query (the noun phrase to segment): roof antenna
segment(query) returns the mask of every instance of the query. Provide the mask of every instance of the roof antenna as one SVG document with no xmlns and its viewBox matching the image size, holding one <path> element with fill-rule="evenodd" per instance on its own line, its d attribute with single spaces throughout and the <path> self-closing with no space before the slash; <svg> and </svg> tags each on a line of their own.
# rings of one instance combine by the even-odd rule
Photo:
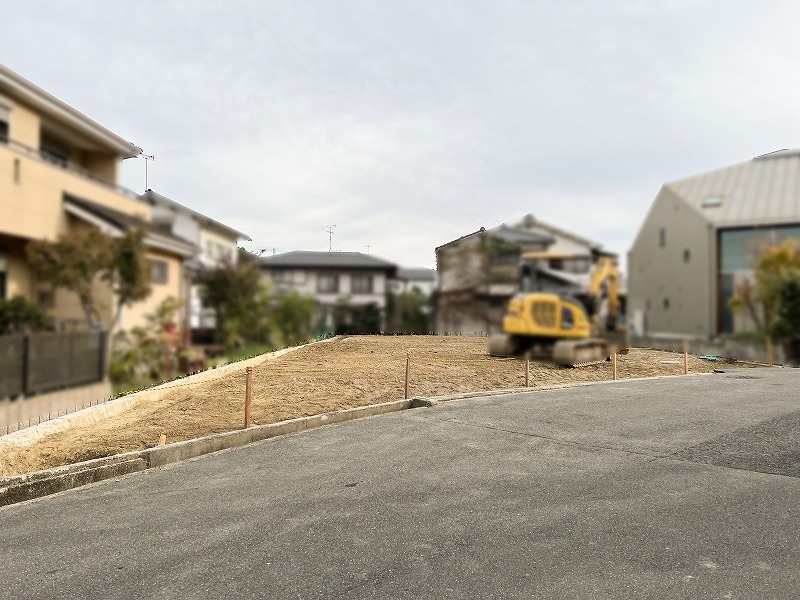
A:
<svg viewBox="0 0 800 600">
<path fill-rule="evenodd" d="M 145 191 L 149 190 L 148 181 L 148 161 L 155 161 L 155 155 L 146 155 L 142 153 L 141 155 L 145 161 Z"/>
<path fill-rule="evenodd" d="M 331 225 L 329 226 L 325 226 L 324 228 L 329 234 L 329 252 L 332 252 L 332 241 L 333 229 L 337 226 L 335 225 Z"/>
<path fill-rule="evenodd" d="M 370 246 L 369 244 L 365 246 L 367 249 L 367 254 L 371 254 L 370 253 L 371 244 Z"/>
</svg>

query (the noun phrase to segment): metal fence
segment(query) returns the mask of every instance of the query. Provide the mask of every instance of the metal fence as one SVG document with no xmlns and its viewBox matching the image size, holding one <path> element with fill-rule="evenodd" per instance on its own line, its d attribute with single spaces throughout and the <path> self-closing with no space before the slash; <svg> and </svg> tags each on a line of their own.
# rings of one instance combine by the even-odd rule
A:
<svg viewBox="0 0 800 600">
<path fill-rule="evenodd" d="M 104 363 L 105 333 L 96 331 L 75 333 L 49 333 L 0 336 L 0 398 L 11 398 L 41 393 L 56 389 L 73 387 L 102 380 L 104 376 Z"/>
</svg>

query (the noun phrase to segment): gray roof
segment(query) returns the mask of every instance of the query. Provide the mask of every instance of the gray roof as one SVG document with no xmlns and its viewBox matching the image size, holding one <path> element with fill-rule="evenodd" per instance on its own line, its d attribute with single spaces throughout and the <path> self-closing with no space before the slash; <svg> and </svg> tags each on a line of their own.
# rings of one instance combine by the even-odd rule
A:
<svg viewBox="0 0 800 600">
<path fill-rule="evenodd" d="M 535 243 L 549 244 L 555 241 L 553 238 L 529 231 L 502 224 L 493 228 L 489 229 L 482 227 L 477 231 L 468 234 L 437 247 L 436 250 L 445 246 L 453 244 L 470 237 L 477 235 L 488 235 L 514 244 Z"/>
<path fill-rule="evenodd" d="M 430 281 L 432 282 L 436 280 L 436 274 L 435 270 L 426 268 L 416 267 L 409 268 L 399 268 L 397 272 L 397 278 L 412 281 Z"/>
<path fill-rule="evenodd" d="M 519 222 L 515 226 L 516 228 L 525 229 L 537 227 L 553 233 L 555 235 L 571 239 L 588 246 L 594 250 L 599 251 L 603 245 L 584 237 L 583 237 L 540 220 L 531 213 L 529 213 Z"/>
<path fill-rule="evenodd" d="M 493 237 L 499 238 L 510 243 L 518 244 L 533 243 L 549 244 L 554 242 L 553 238 L 539 233 L 516 228 L 501 224 L 500 226 L 487 230 L 487 233 Z"/>
<path fill-rule="evenodd" d="M 230 235 L 243 240 L 252 241 L 249 235 L 240 231 L 234 229 L 205 215 L 183 205 L 148 188 L 143 195 L 138 196 L 139 200 L 153 206 L 161 206 L 173 211 L 182 213 L 191 216 L 200 223 L 212 226 Z"/>
<path fill-rule="evenodd" d="M 106 148 L 112 149 L 119 157 L 135 157 L 142 153 L 142 149 L 115 134 L 66 103 L 19 75 L 4 65 L 0 64 L 0 91 L 17 98 L 60 123 L 66 124 L 83 135 Z"/>
<path fill-rule="evenodd" d="M 311 268 L 353 270 L 380 270 L 389 272 L 393 275 L 397 269 L 397 265 L 374 256 L 357 252 L 326 252 L 304 251 L 293 251 L 285 253 L 261 258 L 261 267 L 266 268 Z"/>
<path fill-rule="evenodd" d="M 744 225 L 775 224 L 785 222 L 800 222 L 800 149 L 782 150 L 757 157 L 751 160 L 702 174 L 667 183 L 664 188 L 679 197 L 708 221 L 720 227 Z"/>
<path fill-rule="evenodd" d="M 140 228 L 153 239 L 160 239 L 171 244 L 185 254 L 192 255 L 198 250 L 197 246 L 191 242 L 179 236 L 175 235 L 168 229 L 158 224 L 146 221 L 140 217 L 121 212 L 64 192 L 64 202 L 72 204 L 83 209 L 97 218 L 120 230 L 127 230 Z"/>
</svg>

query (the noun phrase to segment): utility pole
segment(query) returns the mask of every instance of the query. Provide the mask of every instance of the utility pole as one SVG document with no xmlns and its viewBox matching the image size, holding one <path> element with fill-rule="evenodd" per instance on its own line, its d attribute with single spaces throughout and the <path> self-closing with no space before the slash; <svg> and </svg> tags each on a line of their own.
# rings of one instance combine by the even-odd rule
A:
<svg viewBox="0 0 800 600">
<path fill-rule="evenodd" d="M 335 225 L 331 225 L 329 226 L 325 226 L 324 228 L 329 234 L 329 252 L 332 252 L 332 241 L 333 229 L 337 226 Z"/>
</svg>

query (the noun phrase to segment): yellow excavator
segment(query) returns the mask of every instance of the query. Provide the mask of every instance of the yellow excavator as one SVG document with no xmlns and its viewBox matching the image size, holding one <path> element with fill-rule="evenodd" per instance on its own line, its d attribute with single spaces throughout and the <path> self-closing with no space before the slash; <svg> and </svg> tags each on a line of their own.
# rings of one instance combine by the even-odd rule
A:
<svg viewBox="0 0 800 600">
<path fill-rule="evenodd" d="M 567 262 L 571 257 L 545 252 L 523 253 L 520 269 L 520 292 L 511 299 L 503 323 L 503 333 L 489 336 L 489 354 L 494 356 L 513 357 L 529 356 L 532 360 L 542 360 L 568 366 L 601 360 L 610 355 L 612 346 L 621 351 L 628 348 L 627 328 L 617 324 L 619 309 L 619 271 L 613 257 L 601 255 L 596 260 L 588 289 L 584 292 L 561 295 L 542 291 L 539 266 L 555 260 Z M 604 315 L 599 314 L 604 307 Z"/>
</svg>

